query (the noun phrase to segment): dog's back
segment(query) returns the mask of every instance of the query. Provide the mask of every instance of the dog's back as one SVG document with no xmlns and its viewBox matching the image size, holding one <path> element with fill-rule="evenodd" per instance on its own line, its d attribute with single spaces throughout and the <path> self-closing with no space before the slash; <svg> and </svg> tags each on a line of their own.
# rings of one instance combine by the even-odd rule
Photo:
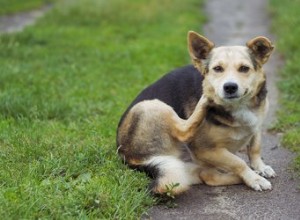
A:
<svg viewBox="0 0 300 220">
<path fill-rule="evenodd" d="M 202 93 L 202 83 L 203 77 L 196 68 L 192 65 L 188 65 L 183 67 L 176 69 L 165 75 L 157 81 L 143 90 L 134 100 L 129 106 L 121 118 L 118 126 L 119 128 L 124 118 L 127 114 L 130 109 L 136 104 L 142 101 L 146 100 L 150 100 L 157 99 L 167 104 L 172 107 L 179 117 L 185 119 L 189 117 L 200 98 Z"/>
</svg>

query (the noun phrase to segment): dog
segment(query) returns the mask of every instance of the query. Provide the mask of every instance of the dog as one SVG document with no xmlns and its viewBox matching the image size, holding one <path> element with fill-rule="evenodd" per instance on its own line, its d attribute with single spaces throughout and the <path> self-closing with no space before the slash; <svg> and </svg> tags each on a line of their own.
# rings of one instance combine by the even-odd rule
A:
<svg viewBox="0 0 300 220">
<path fill-rule="evenodd" d="M 255 191 L 272 190 L 272 185 L 266 178 L 276 177 L 273 169 L 264 163 L 261 157 L 261 137 L 262 123 L 268 109 L 266 82 L 266 76 L 262 67 L 268 60 L 273 50 L 274 46 L 268 38 L 260 36 L 252 39 L 246 43 L 246 46 L 227 46 L 215 47 L 214 43 L 197 33 L 190 30 L 188 34 L 188 48 L 193 64 L 172 71 L 142 91 L 130 105 L 121 118 L 117 131 L 117 151 L 124 162 L 134 169 L 144 171 L 153 178 L 150 188 L 154 194 L 164 194 L 171 189 L 173 194 L 177 195 L 189 189 L 190 185 L 202 183 L 213 186 L 230 185 L 244 183 Z M 250 162 L 250 166 L 234 153 L 245 147 L 247 150 Z"/>
</svg>

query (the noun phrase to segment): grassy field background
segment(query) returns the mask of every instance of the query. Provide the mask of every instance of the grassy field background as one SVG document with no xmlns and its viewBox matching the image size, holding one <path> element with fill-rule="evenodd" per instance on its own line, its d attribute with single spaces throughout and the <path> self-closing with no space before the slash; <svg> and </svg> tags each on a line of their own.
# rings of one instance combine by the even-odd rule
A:
<svg viewBox="0 0 300 220">
<path fill-rule="evenodd" d="M 71 218 L 136 219 L 146 212 L 149 207 L 155 203 L 155 199 L 147 193 L 146 188 L 149 181 L 144 174 L 132 171 L 122 164 L 116 153 L 115 134 L 119 118 L 130 102 L 140 90 L 173 68 L 190 63 L 186 45 L 186 35 L 188 30 L 200 30 L 200 25 L 204 21 L 200 12 L 201 6 L 199 0 L 156 0 L 152 1 L 142 0 L 131 1 L 121 0 L 66 0 L 57 2 L 52 10 L 33 27 L 29 27 L 22 33 L 0 36 L 0 210 L 0 214 L 3 219 L 34 219 L 41 218 L 62 219 Z M 14 8 L 26 9 L 21 6 L 25 1 L 16 1 Z M 2 13 L 12 11 L 1 7 Z M 43 2 L 31 0 L 25 2 Z"/>
<path fill-rule="evenodd" d="M 300 9 L 300 0 L 294 0 L 285 1 L 275 0 L 270 0 L 270 6 L 273 17 L 273 29 L 277 36 L 277 42 L 276 42 L 278 50 L 282 53 L 285 63 L 280 73 L 281 78 L 278 84 L 281 92 L 281 96 L 280 103 L 281 107 L 278 116 L 278 121 L 275 127 L 275 129 L 284 133 L 282 141 L 283 145 L 294 151 L 298 155 L 295 160 L 295 167 L 300 175 L 300 67 L 299 63 L 300 57 L 300 15 L 299 17 Z"/>
<path fill-rule="evenodd" d="M 140 90 L 171 69 L 190 63 L 186 47 L 186 34 L 188 30 L 200 30 L 204 19 L 200 12 L 201 1 L 197 0 L 156 0 L 152 1 L 140 0 L 133 1 L 119 0 L 65 0 L 56 2 L 53 9 L 35 25 L 18 34 L 0 36 L 0 184 L 0 213 L 3 219 L 53 218 L 57 219 L 76 218 L 125 219 L 137 219 L 157 201 L 147 193 L 146 188 L 149 181 L 144 174 L 132 171 L 122 164 L 116 153 L 115 138 L 116 126 L 121 115 L 130 102 Z M 294 166 L 300 170 L 300 104 L 300 68 L 298 64 L 300 57 L 300 33 L 299 0 L 282 1 L 278 0 L 270 0 L 274 31 L 277 35 L 277 45 L 286 62 L 281 74 L 282 78 L 279 85 L 281 92 L 281 108 L 275 129 L 285 132 L 283 139 L 283 144 L 298 153 Z M 9 1 L 0 0 L 0 15 L 38 7 L 46 2 L 41 0 Z"/>
</svg>

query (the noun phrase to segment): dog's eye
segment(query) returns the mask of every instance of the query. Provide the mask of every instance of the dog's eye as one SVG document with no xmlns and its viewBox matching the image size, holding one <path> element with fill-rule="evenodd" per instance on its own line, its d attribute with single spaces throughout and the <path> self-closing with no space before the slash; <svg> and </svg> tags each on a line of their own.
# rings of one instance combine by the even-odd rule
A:
<svg viewBox="0 0 300 220">
<path fill-rule="evenodd" d="M 222 66 L 217 66 L 212 69 L 216 72 L 223 72 L 224 70 Z"/>
<path fill-rule="evenodd" d="M 248 72 L 250 68 L 247 66 L 242 65 L 242 66 L 239 67 L 238 71 L 243 73 L 247 73 Z"/>
</svg>

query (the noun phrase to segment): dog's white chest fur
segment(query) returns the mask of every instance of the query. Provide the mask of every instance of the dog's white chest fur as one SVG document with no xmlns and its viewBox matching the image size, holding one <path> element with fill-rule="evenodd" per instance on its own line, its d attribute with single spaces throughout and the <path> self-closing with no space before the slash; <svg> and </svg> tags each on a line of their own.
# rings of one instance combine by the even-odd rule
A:
<svg viewBox="0 0 300 220">
<path fill-rule="evenodd" d="M 240 125 L 244 126 L 255 127 L 261 124 L 261 121 L 257 114 L 249 109 L 250 108 L 245 107 L 240 109 L 239 109 L 233 112 L 232 114 L 234 118 Z"/>
<path fill-rule="evenodd" d="M 244 108 L 243 108 L 233 112 L 232 115 L 234 118 L 236 123 L 235 124 L 236 127 L 235 131 L 231 137 L 233 140 L 240 141 L 246 138 L 247 139 L 253 135 L 255 133 L 259 131 L 262 123 L 262 118 L 260 118 L 257 114 L 246 107 Z"/>
</svg>

